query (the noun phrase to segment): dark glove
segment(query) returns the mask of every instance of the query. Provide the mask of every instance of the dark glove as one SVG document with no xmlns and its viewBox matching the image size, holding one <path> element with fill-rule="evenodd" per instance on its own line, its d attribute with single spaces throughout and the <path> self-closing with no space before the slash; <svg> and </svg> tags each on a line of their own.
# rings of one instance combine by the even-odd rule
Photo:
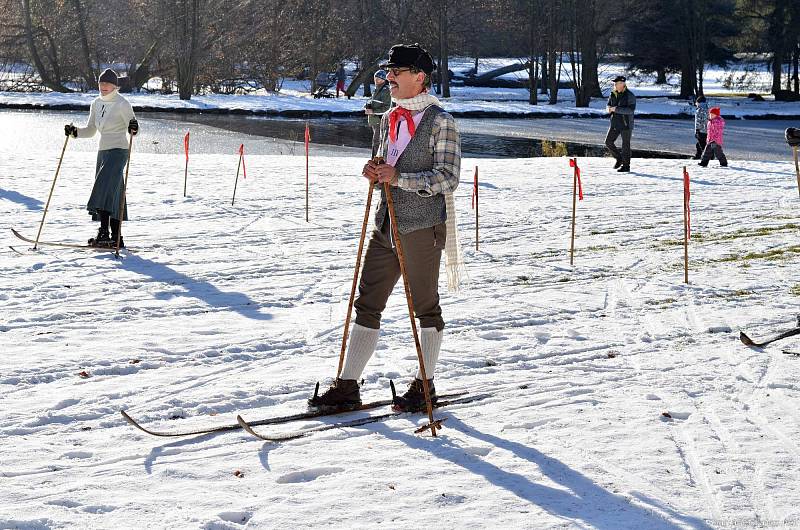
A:
<svg viewBox="0 0 800 530">
<path fill-rule="evenodd" d="M 139 127 L 138 122 L 135 118 L 130 120 L 128 127 L 128 131 L 132 136 L 137 134 L 139 130 Z"/>
<path fill-rule="evenodd" d="M 77 127 L 71 124 L 68 124 L 64 126 L 65 135 L 68 136 L 72 136 L 76 138 L 77 138 L 78 134 L 78 130 Z"/>
</svg>

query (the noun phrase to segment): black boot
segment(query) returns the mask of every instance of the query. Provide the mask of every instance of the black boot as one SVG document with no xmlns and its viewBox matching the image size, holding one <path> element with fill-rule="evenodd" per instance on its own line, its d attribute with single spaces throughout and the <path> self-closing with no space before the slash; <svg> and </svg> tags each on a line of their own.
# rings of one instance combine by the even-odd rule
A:
<svg viewBox="0 0 800 530">
<path fill-rule="evenodd" d="M 626 164 L 627 165 L 621 165 L 617 171 L 618 172 L 630 172 L 630 166 Z"/>
<path fill-rule="evenodd" d="M 111 234 L 111 246 L 116 247 L 117 243 L 117 236 L 120 230 L 120 224 L 119 220 L 111 218 L 110 220 Z M 125 248 L 124 239 L 120 235 L 120 248 Z"/>
<path fill-rule="evenodd" d="M 623 165 L 623 161 L 620 159 L 616 159 L 615 165 L 613 167 L 614 169 L 618 169 L 619 168 Z"/>
<path fill-rule="evenodd" d="M 318 396 L 319 382 L 316 386 L 314 396 L 307 401 L 310 408 L 326 411 L 344 411 L 356 409 L 362 404 L 359 387 L 356 380 L 347 380 L 337 378 L 328 390 Z"/>
<path fill-rule="evenodd" d="M 109 246 L 111 241 L 108 229 L 101 226 L 98 230 L 97 236 L 88 240 L 88 244 L 91 246 Z"/>
<path fill-rule="evenodd" d="M 401 396 L 395 396 L 393 399 L 393 410 L 398 411 L 405 411 L 412 412 L 425 410 L 427 407 L 424 394 L 423 381 L 415 378 L 405 393 Z M 428 383 L 432 406 L 437 404 L 437 398 L 433 379 L 429 379 Z"/>
</svg>

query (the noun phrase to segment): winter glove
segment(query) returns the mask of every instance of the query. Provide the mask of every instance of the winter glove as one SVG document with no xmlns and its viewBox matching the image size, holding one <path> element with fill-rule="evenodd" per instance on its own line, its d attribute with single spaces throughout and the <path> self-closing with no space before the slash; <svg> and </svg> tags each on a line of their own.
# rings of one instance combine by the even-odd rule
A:
<svg viewBox="0 0 800 530">
<path fill-rule="evenodd" d="M 800 145 L 800 129 L 790 127 L 785 130 L 785 138 L 789 146 L 795 147 Z"/>
<path fill-rule="evenodd" d="M 128 127 L 128 132 L 133 136 L 134 136 L 138 133 L 139 129 L 138 121 L 135 118 L 130 120 Z"/>
<path fill-rule="evenodd" d="M 78 131 L 77 127 L 71 124 L 68 124 L 64 126 L 65 135 L 68 136 L 72 136 L 76 139 L 78 135 Z"/>
</svg>

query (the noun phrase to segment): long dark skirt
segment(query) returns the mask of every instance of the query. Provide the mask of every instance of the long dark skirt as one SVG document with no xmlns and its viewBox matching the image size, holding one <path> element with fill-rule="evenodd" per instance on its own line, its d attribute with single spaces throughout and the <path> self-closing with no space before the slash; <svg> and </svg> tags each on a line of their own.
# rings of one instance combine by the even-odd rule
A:
<svg viewBox="0 0 800 530">
<path fill-rule="evenodd" d="M 98 151 L 95 182 L 87 205 L 87 209 L 95 221 L 99 220 L 98 211 L 108 211 L 112 219 L 120 219 L 120 211 L 124 171 L 128 156 L 128 150 L 118 148 Z M 128 221 L 127 205 L 126 201 L 124 220 Z"/>
</svg>

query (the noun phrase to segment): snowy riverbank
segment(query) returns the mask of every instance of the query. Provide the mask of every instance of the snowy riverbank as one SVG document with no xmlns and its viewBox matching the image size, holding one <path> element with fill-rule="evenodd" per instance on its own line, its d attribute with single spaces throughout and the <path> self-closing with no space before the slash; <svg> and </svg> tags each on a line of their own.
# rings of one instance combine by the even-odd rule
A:
<svg viewBox="0 0 800 530">
<path fill-rule="evenodd" d="M 137 111 L 189 113 L 209 113 L 283 116 L 288 117 L 317 117 L 321 116 L 342 117 L 363 116 L 363 106 L 369 99 L 359 95 L 349 100 L 343 97 L 315 99 L 308 92 L 304 82 L 287 82 L 285 88 L 278 94 L 264 92 L 250 95 L 207 95 L 193 96 L 191 100 L 181 101 L 176 94 L 141 93 L 125 95 Z M 445 108 L 457 116 L 466 117 L 545 118 L 561 117 L 584 118 L 605 118 L 606 99 L 594 98 L 589 108 L 575 108 L 571 91 L 562 89 L 559 104 L 549 106 L 544 95 L 537 106 L 528 105 L 528 92 L 524 89 L 501 89 L 454 87 L 451 98 L 443 101 Z M 720 106 L 726 119 L 800 119 L 800 103 L 775 102 L 771 100 L 756 102 L 744 96 L 709 96 L 710 104 Z M 34 93 L 0 92 L 0 108 L 72 110 L 87 109 L 97 93 Z M 688 101 L 663 96 L 659 97 L 640 98 L 637 103 L 637 116 L 641 118 L 678 118 L 693 119 L 694 109 Z M 638 87 L 632 85 L 632 90 L 638 94 Z"/>
</svg>

